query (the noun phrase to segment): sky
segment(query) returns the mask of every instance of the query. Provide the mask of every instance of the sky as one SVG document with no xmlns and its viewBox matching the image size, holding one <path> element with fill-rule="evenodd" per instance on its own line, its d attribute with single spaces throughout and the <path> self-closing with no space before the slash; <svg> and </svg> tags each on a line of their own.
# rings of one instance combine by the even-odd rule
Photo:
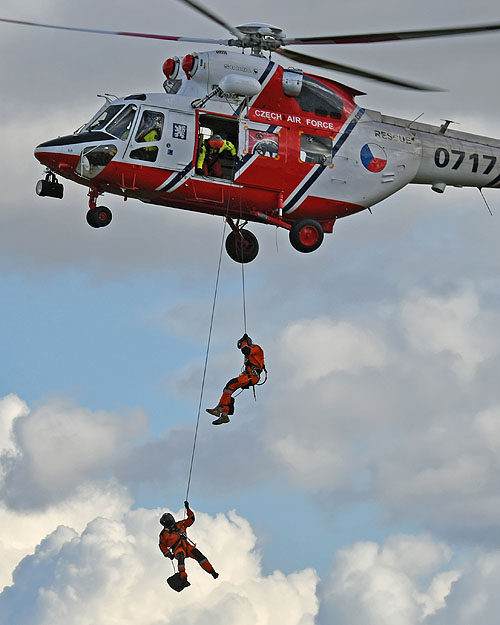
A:
<svg viewBox="0 0 500 625">
<path fill-rule="evenodd" d="M 192 587 L 177 595 L 164 582 L 173 569 L 157 548 L 160 515 L 167 510 L 180 518 L 186 493 L 218 261 L 224 227 L 222 219 L 106 197 L 114 216 L 108 229 L 88 228 L 86 188 L 66 183 L 64 200 L 36 197 L 33 187 L 44 172 L 32 155 L 36 144 L 76 130 L 102 106 L 97 93 L 161 92 L 163 60 L 209 47 L 0 25 L 0 126 L 2 131 L 0 221 L 0 622 L 12 625 L 166 625 L 185 624 L 396 625 L 488 625 L 498 622 L 500 571 L 500 392 L 498 382 L 500 359 L 500 193 L 485 189 L 493 218 L 476 189 L 447 188 L 441 196 L 425 186 L 409 186 L 368 211 L 340 220 L 317 252 L 303 255 L 291 248 L 286 232 L 258 224 L 250 226 L 261 244 L 257 259 L 245 267 L 247 328 L 251 337 L 265 349 L 269 380 L 256 394 L 242 393 L 230 424 L 216 429 L 201 410 L 189 497 L 197 519 L 189 534 L 221 575 L 216 582 L 192 560 L 186 563 Z M 301 49 L 326 58 L 447 89 L 439 93 L 416 93 L 324 72 L 368 94 L 357 99 L 360 106 L 436 125 L 451 118 L 460 130 L 500 138 L 498 62 L 500 33 L 436 40 Z M 230 23 L 264 22 L 280 26 L 290 36 L 348 34 L 500 22 L 500 10 L 494 0 L 349 1 L 230 3 L 212 0 L 208 6 Z M 220 38 L 225 32 L 176 0 L 35 1 L 3 1 L 0 17 L 82 27 Z M 239 372 L 242 358 L 235 345 L 243 330 L 241 267 L 223 255 L 202 408 L 215 406 L 224 383 Z"/>
</svg>

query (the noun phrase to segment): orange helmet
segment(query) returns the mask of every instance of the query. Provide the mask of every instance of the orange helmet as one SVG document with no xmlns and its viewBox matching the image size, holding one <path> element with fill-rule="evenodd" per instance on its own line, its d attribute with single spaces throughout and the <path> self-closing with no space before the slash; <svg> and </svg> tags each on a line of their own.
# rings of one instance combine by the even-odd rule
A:
<svg viewBox="0 0 500 625">
<path fill-rule="evenodd" d="M 224 141 L 220 135 L 216 134 L 215 134 L 209 139 L 209 143 L 211 147 L 215 149 L 219 149 L 223 147 Z"/>
</svg>

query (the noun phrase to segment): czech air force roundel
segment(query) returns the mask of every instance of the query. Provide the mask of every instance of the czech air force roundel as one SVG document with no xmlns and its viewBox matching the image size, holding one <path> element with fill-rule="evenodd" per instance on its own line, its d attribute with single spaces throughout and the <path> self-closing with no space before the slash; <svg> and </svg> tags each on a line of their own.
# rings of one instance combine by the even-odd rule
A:
<svg viewBox="0 0 500 625">
<path fill-rule="evenodd" d="M 387 163 L 387 157 L 383 148 L 378 145 L 373 143 L 370 143 L 363 146 L 360 153 L 362 163 L 367 170 L 374 173 L 382 171 L 385 167 Z"/>
</svg>

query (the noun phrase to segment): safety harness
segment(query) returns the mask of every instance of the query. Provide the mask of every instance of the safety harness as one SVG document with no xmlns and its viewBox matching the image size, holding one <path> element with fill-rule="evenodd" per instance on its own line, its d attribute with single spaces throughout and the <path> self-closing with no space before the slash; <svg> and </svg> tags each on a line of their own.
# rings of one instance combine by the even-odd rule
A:
<svg viewBox="0 0 500 625">
<path fill-rule="evenodd" d="M 166 528 L 170 535 L 175 533 L 179 535 L 178 540 L 169 548 L 172 554 L 175 555 L 176 548 L 180 546 L 184 547 L 184 542 L 190 543 L 194 546 L 196 546 L 196 543 L 189 539 L 187 535 L 183 531 L 178 529 L 172 530 Z"/>
</svg>

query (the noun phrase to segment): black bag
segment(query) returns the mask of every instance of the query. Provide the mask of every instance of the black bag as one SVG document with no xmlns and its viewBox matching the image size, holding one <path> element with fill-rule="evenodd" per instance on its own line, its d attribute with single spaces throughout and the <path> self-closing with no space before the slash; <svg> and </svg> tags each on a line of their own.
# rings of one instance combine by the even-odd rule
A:
<svg viewBox="0 0 500 625">
<path fill-rule="evenodd" d="M 180 578 L 180 573 L 177 572 L 166 580 L 168 584 L 171 588 L 177 592 L 181 592 L 182 590 L 190 585 L 189 580 Z"/>
</svg>

